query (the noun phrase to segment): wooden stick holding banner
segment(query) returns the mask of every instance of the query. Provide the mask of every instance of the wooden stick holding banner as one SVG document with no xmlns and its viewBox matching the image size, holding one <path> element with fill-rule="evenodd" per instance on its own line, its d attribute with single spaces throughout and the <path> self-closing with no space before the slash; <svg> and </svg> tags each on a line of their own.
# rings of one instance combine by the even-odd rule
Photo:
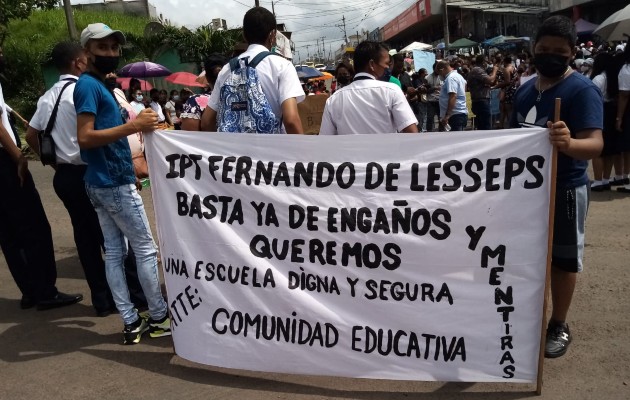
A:
<svg viewBox="0 0 630 400">
<path fill-rule="evenodd" d="M 549 224 L 548 249 L 546 275 L 543 306 L 541 335 L 538 370 L 536 394 L 540 396 L 542 393 L 542 387 L 543 369 L 545 348 L 546 336 L 546 318 L 550 286 L 550 280 L 553 242 L 555 207 L 557 167 L 557 148 L 555 145 L 552 152 L 551 169 L 551 173 L 549 213 Z M 560 121 L 561 98 L 555 98 L 554 123 Z"/>
</svg>

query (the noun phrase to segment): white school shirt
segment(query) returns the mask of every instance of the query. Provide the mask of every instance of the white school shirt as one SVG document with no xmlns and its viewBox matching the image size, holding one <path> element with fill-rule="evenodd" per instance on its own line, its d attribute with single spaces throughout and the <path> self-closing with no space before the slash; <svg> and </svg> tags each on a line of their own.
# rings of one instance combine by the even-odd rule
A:
<svg viewBox="0 0 630 400">
<path fill-rule="evenodd" d="M 630 63 L 626 63 L 621 69 L 618 75 L 618 87 L 620 91 L 630 91 Z"/>
<path fill-rule="evenodd" d="M 150 106 L 150 107 L 158 116 L 158 123 L 162 123 L 165 121 L 165 117 L 160 104 L 154 101 L 151 101 Z"/>
<path fill-rule="evenodd" d="M 3 126 L 15 144 L 15 139 L 8 117 L 8 112 L 7 107 L 4 101 L 3 93 L 1 83 L 0 86 L 0 119 Z M 0 148 L 4 147 L 0 143 Z"/>
<path fill-rule="evenodd" d="M 73 94 L 76 83 L 71 83 L 63 92 L 60 102 L 55 123 L 51 133 L 55 143 L 57 160 L 57 164 L 67 164 L 82 165 L 86 164 L 81 159 L 77 136 L 77 116 L 74 104 Z M 46 129 L 55 104 L 61 90 L 69 81 L 64 81 L 64 79 L 78 79 L 78 77 L 70 74 L 65 74 L 60 76 L 59 81 L 56 83 L 38 100 L 37 109 L 29 123 L 31 127 L 38 131 Z"/>
<path fill-rule="evenodd" d="M 320 129 L 320 135 L 370 134 L 399 132 L 407 126 L 419 123 L 405 96 L 398 86 L 392 83 L 376 80 L 372 75 L 365 73 L 357 73 L 352 83 L 335 92 L 326 102 Z M 370 79 L 355 80 L 361 77 L 366 77 Z"/>
<path fill-rule="evenodd" d="M 284 101 L 291 98 L 296 98 L 298 103 L 304 100 L 305 94 L 295 68 L 291 62 L 280 56 L 274 55 L 270 55 L 263 59 L 256 68 L 256 71 L 263 91 L 276 117 L 282 118 L 282 110 L 281 106 Z M 220 101 L 220 89 L 228 78 L 230 74 L 229 62 L 223 67 L 218 76 L 215 86 L 218 90 L 213 90 L 208 103 L 209 107 L 218 112 Z M 239 58 L 249 57 L 250 62 L 257 55 L 262 52 L 270 50 L 261 45 L 251 44 L 245 52 L 237 57 Z M 287 133 L 283 124 L 282 129 L 282 133 Z"/>
</svg>

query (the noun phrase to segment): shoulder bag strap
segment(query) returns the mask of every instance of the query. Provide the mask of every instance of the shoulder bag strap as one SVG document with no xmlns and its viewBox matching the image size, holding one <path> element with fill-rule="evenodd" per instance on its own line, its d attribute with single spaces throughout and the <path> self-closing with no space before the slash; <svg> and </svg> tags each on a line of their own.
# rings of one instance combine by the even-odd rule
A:
<svg viewBox="0 0 630 400">
<path fill-rule="evenodd" d="M 55 124 L 60 101 L 63 93 L 66 88 L 71 84 L 76 83 L 76 79 L 70 78 L 68 79 L 63 79 L 68 82 L 63 86 L 57 99 L 49 120 L 46 128 L 44 132 L 45 135 L 50 135 L 53 128 Z"/>
</svg>

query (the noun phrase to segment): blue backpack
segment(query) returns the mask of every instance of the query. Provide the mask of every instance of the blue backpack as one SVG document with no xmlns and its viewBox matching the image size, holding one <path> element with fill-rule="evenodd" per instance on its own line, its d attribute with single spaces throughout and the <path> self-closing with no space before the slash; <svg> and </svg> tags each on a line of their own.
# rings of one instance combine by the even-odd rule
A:
<svg viewBox="0 0 630 400">
<path fill-rule="evenodd" d="M 282 120 L 275 115 L 262 89 L 256 70 L 257 65 L 266 57 L 275 53 L 263 52 L 255 56 L 249 63 L 249 57 L 241 58 L 235 58 L 230 61 L 230 75 L 220 88 L 220 100 L 217 118 L 217 132 L 235 132 L 269 134 L 276 134 L 281 133 Z"/>
</svg>

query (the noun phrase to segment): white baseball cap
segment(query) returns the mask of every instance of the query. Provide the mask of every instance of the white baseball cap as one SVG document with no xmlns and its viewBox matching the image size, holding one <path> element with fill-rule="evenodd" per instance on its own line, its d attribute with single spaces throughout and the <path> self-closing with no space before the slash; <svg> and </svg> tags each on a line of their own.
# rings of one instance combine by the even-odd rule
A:
<svg viewBox="0 0 630 400">
<path fill-rule="evenodd" d="M 123 45 L 126 43 L 126 39 L 123 33 L 117 30 L 113 30 L 108 26 L 102 23 L 94 23 L 90 24 L 82 31 L 80 41 L 82 47 L 85 47 L 88 41 L 92 39 L 101 39 L 107 37 L 111 35 L 115 35 L 117 40 L 118 40 L 119 44 Z"/>
</svg>

